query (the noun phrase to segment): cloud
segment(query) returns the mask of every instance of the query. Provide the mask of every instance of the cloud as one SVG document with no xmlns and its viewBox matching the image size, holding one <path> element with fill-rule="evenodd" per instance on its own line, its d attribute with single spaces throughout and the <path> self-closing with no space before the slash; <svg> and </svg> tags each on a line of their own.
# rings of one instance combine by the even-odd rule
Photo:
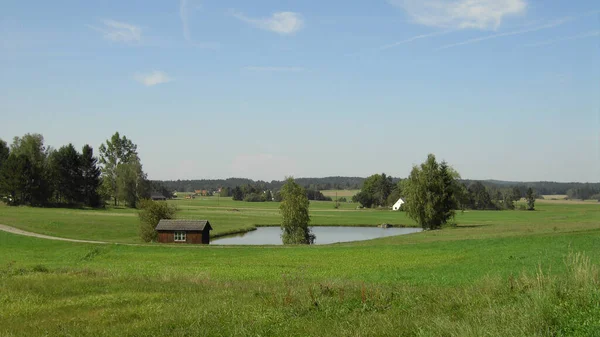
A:
<svg viewBox="0 0 600 337">
<path fill-rule="evenodd" d="M 154 71 L 145 74 L 139 73 L 134 75 L 134 79 L 139 82 L 147 86 L 152 86 L 160 84 L 165 83 L 171 82 L 172 80 L 165 72 L 159 71 Z"/>
<path fill-rule="evenodd" d="M 478 43 L 484 41 L 501 37 L 511 36 L 524 34 L 538 31 L 546 29 L 550 29 L 556 27 L 565 23 L 571 20 L 571 18 L 562 18 L 564 19 L 559 19 L 546 24 L 530 28 L 518 30 L 502 33 L 494 34 L 482 37 L 470 39 L 468 40 L 456 43 L 445 45 L 436 50 L 441 50 L 469 44 Z"/>
<path fill-rule="evenodd" d="M 249 71 L 264 72 L 301 72 L 305 70 L 304 68 L 300 67 L 289 67 L 269 66 L 249 66 L 244 68 L 244 69 Z"/>
<path fill-rule="evenodd" d="M 180 3 L 179 15 L 182 22 L 183 34 L 186 41 L 191 41 L 191 37 L 189 29 L 188 20 L 188 0 L 181 0 Z"/>
<path fill-rule="evenodd" d="M 560 42 L 568 41 L 573 40 L 583 39 L 592 37 L 596 37 L 600 36 L 600 30 L 595 30 L 597 31 L 592 31 L 572 36 L 559 38 L 551 40 L 535 43 L 524 45 L 527 47 L 537 47 L 551 45 Z"/>
<path fill-rule="evenodd" d="M 133 43 L 140 42 L 142 38 L 142 31 L 141 27 L 131 24 L 116 21 L 112 20 L 103 20 L 103 27 L 98 27 L 90 25 L 87 26 L 102 33 L 104 38 L 110 41 L 116 42 Z"/>
<path fill-rule="evenodd" d="M 299 13 L 289 12 L 279 12 L 273 13 L 271 17 L 259 19 L 247 17 L 242 12 L 233 12 L 232 15 L 240 20 L 250 24 L 258 28 L 271 31 L 283 35 L 290 35 L 296 33 L 304 27 L 304 21 L 302 17 Z"/>
<path fill-rule="evenodd" d="M 447 34 L 452 32 L 455 30 L 445 30 L 447 31 L 442 31 L 426 34 L 417 35 L 407 39 L 396 42 L 380 47 L 379 50 L 385 50 L 399 46 L 408 43 L 418 40 Z"/>
<path fill-rule="evenodd" d="M 404 9 L 415 23 L 433 27 L 456 29 L 476 29 L 487 30 L 491 29 L 496 30 L 501 24 L 503 19 L 508 16 L 524 14 L 527 8 L 527 3 L 523 0 L 387 0 L 390 4 Z"/>
</svg>

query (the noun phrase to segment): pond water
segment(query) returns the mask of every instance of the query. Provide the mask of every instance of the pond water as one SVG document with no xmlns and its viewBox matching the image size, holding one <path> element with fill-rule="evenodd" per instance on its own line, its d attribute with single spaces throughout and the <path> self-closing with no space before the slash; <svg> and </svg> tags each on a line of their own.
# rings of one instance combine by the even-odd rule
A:
<svg viewBox="0 0 600 337">
<path fill-rule="evenodd" d="M 345 227 L 323 226 L 310 227 L 312 231 L 316 236 L 316 240 L 315 244 L 320 245 L 342 242 L 359 241 L 385 237 L 414 233 L 422 231 L 422 228 L 389 228 L 367 227 Z M 241 234 L 216 238 L 211 240 L 211 244 L 220 245 L 282 245 L 281 234 L 281 227 L 258 227 L 256 230 Z"/>
</svg>

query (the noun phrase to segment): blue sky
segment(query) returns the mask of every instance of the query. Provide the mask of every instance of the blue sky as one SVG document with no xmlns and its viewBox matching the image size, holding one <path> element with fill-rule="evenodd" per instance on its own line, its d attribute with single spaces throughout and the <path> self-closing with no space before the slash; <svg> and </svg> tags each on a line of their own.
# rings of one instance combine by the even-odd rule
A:
<svg viewBox="0 0 600 337">
<path fill-rule="evenodd" d="M 223 178 L 233 176 L 270 180 L 292 175 L 299 177 L 339 175 L 365 176 L 380 172 L 403 177 L 430 152 L 452 164 L 464 178 L 517 180 L 600 181 L 600 5 L 595 1 L 474 0 L 266 1 L 153 0 L 135 1 L 3 1 L 0 7 L 0 137 L 6 141 L 29 132 L 43 133 L 47 144 L 56 147 L 72 142 L 79 147 L 87 143 L 96 148 L 117 130 L 137 143 L 144 168 L 151 179 Z"/>
</svg>

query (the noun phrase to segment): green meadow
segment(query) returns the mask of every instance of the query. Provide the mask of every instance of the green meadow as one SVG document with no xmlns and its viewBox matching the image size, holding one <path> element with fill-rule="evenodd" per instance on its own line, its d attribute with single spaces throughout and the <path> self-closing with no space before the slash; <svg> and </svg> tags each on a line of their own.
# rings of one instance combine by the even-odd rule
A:
<svg viewBox="0 0 600 337">
<path fill-rule="evenodd" d="M 36 233 L 75 239 L 82 239 L 123 243 L 141 243 L 138 234 L 138 219 L 136 210 L 124 208 L 108 208 L 104 210 L 86 209 L 11 207 L 0 205 L 0 223 Z M 489 236 L 525 235 L 529 233 L 552 232 L 562 232 L 600 227 L 598 215 L 599 203 L 591 203 L 563 202 L 559 203 L 539 201 L 535 212 L 517 211 L 473 211 L 457 212 L 456 222 L 460 227 L 471 226 L 469 231 L 460 234 L 459 238 Z M 178 206 L 177 218 L 188 219 L 208 219 L 214 229 L 211 233 L 212 237 L 251 230 L 259 226 L 278 225 L 280 221 L 279 204 L 274 202 L 265 202 L 253 203 L 231 200 L 231 198 L 201 197 L 194 199 L 178 199 L 169 202 Z M 356 226 L 376 226 L 384 223 L 408 227 L 416 226 L 415 222 L 407 217 L 404 212 L 396 212 L 385 209 L 356 209 L 357 203 L 341 203 L 339 208 L 335 210 L 333 202 L 310 202 L 311 225 Z"/>
<path fill-rule="evenodd" d="M 471 211 L 457 214 L 456 227 L 367 241 L 320 246 L 253 246 L 239 247 L 151 245 L 134 246 L 117 244 L 100 245 L 54 241 L 21 236 L 0 232 L 0 336 L 147 336 L 151 335 L 180 336 L 503 336 L 600 336 L 600 282 L 598 271 L 600 250 L 600 203 L 555 203 L 538 201 L 535 211 Z M 64 237 L 138 244 L 136 211 L 126 209 L 89 210 L 83 209 L 50 209 L 0 206 L 0 223 L 39 233 Z M 178 218 L 210 219 L 216 235 L 279 223 L 277 203 L 248 203 L 210 197 L 175 201 L 179 209 Z M 402 213 L 385 210 L 356 210 L 356 204 L 344 203 L 340 209 L 334 209 L 332 201 L 311 203 L 312 223 L 319 225 L 376 225 L 382 223 L 410 226 L 415 224 Z"/>
</svg>

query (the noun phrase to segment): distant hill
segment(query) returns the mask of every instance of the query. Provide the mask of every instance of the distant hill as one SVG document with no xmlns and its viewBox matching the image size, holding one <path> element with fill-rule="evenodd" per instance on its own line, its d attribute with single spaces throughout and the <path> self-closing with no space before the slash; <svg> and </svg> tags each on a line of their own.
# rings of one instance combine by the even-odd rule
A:
<svg viewBox="0 0 600 337">
<path fill-rule="evenodd" d="M 273 180 L 269 182 L 244 178 L 230 178 L 226 179 L 210 179 L 188 180 L 155 181 L 170 190 L 185 192 L 192 192 L 195 190 L 216 190 L 224 187 L 231 188 L 248 184 L 261 186 L 265 189 L 274 190 L 279 190 L 285 181 Z M 558 182 L 539 181 L 537 182 L 525 182 L 505 181 L 489 179 L 487 180 L 476 180 L 464 179 L 460 181 L 467 186 L 476 181 L 480 181 L 485 185 L 489 187 L 501 188 L 514 187 L 526 188 L 531 187 L 536 190 L 537 194 L 544 195 L 566 195 L 570 189 L 581 189 L 600 190 L 600 183 Z M 351 177 L 331 176 L 333 177 L 313 178 L 296 178 L 296 182 L 305 187 L 317 190 L 351 190 L 360 189 L 365 178 L 361 177 Z M 399 178 L 393 178 L 394 183 L 401 179 Z"/>
</svg>

